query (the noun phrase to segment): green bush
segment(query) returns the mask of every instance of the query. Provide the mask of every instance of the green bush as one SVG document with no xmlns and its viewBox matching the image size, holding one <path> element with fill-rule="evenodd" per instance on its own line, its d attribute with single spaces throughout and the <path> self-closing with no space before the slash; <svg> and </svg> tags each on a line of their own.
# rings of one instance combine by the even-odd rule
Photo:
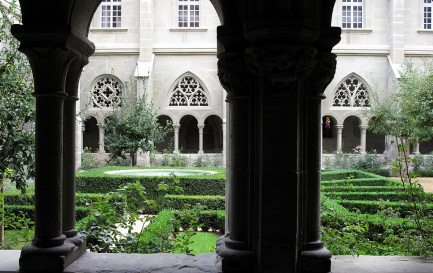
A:
<svg viewBox="0 0 433 273">
<path fill-rule="evenodd" d="M 356 170 L 330 170 L 326 171 L 322 171 L 321 176 L 321 182 L 326 181 L 339 180 L 350 179 L 365 178 L 369 178 L 378 177 L 373 174 L 371 174 L 367 172 Z"/>
<path fill-rule="evenodd" d="M 34 206 L 16 205 L 5 205 L 5 214 L 7 215 L 11 215 L 23 217 L 32 221 L 36 220 L 35 219 L 35 215 Z M 86 217 L 90 214 L 90 209 L 87 207 L 76 207 L 76 220 L 80 220 Z M 16 229 L 16 227 L 12 226 L 11 226 L 14 222 L 14 218 L 10 218 L 6 217 L 5 220 L 5 229 Z"/>
<path fill-rule="evenodd" d="M 210 230 L 217 231 L 222 234 L 225 233 L 225 210 L 206 210 L 204 211 L 200 211 L 198 217 L 198 222 L 200 223 L 202 230 L 206 231 Z M 184 211 L 174 211 L 176 220 L 180 223 L 178 225 L 184 229 L 190 229 L 190 223 L 183 217 Z"/>
<path fill-rule="evenodd" d="M 337 186 L 322 186 L 320 191 L 326 194 L 329 192 L 402 192 L 403 190 L 401 186 L 347 186 L 343 187 Z"/>
<path fill-rule="evenodd" d="M 186 207 L 191 207 L 199 205 L 202 205 L 205 209 L 210 210 L 225 210 L 225 196 L 212 196 L 206 195 L 208 196 L 196 195 L 165 195 L 166 203 L 166 207 L 172 209 L 180 210 Z"/>
<path fill-rule="evenodd" d="M 429 168 L 427 169 L 420 169 L 416 170 L 415 174 L 417 175 L 415 176 L 422 177 L 433 177 L 433 168 Z"/>
<path fill-rule="evenodd" d="M 411 213 L 412 208 L 412 204 L 401 202 L 395 202 L 391 201 L 387 202 L 383 201 L 359 200 L 336 200 L 339 204 L 348 209 L 354 211 L 358 211 L 365 214 L 376 214 L 381 211 L 385 208 L 392 208 L 395 210 L 403 217 Z M 433 203 L 427 203 L 426 206 L 427 212 L 433 213 Z"/>
<path fill-rule="evenodd" d="M 345 200 L 362 200 L 366 201 L 368 200 L 375 201 L 382 200 L 397 201 L 406 202 L 407 194 L 400 190 L 400 192 L 330 192 L 326 193 L 327 196 L 334 199 Z M 426 195 L 422 197 L 425 200 L 420 200 L 421 202 L 424 201 L 433 202 L 433 195 Z"/>
<path fill-rule="evenodd" d="M 364 178 L 344 179 L 340 180 L 322 181 L 322 185 L 328 187 L 334 187 L 345 186 L 343 187 L 352 186 L 397 186 L 398 182 L 388 179 L 381 177 L 383 178 Z"/>
<path fill-rule="evenodd" d="M 115 191 L 122 185 L 132 183 L 138 180 L 142 184 L 145 189 L 149 199 L 153 199 L 158 196 L 158 185 L 161 183 L 169 183 L 175 179 L 171 177 L 105 177 L 81 176 L 76 178 L 76 188 L 78 192 L 93 193 L 106 193 Z M 225 180 L 222 178 L 206 178 L 184 177 L 177 177 L 180 182 L 179 186 L 183 188 L 185 195 L 225 195 Z"/>
</svg>

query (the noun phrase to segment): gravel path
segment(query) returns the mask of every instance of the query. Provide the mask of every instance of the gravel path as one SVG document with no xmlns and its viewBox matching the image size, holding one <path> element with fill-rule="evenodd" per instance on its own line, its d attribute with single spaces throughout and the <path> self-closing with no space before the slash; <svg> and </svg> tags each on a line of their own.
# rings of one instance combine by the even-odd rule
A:
<svg viewBox="0 0 433 273">
<path fill-rule="evenodd" d="M 418 182 L 423 188 L 426 193 L 433 193 L 433 177 L 417 177 L 416 179 Z M 393 179 L 400 181 L 400 179 L 396 177 L 393 177 Z"/>
</svg>

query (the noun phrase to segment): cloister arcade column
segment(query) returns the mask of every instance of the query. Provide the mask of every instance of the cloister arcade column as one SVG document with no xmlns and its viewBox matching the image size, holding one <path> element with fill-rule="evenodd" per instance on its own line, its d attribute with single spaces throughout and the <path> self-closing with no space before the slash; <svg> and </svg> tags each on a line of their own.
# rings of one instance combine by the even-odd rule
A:
<svg viewBox="0 0 433 273">
<path fill-rule="evenodd" d="M 102 122 L 100 122 L 97 124 L 98 128 L 98 137 L 99 135 L 98 142 L 98 153 L 105 153 L 105 124 Z"/>
<path fill-rule="evenodd" d="M 343 152 L 342 151 L 342 137 L 343 129 L 343 125 L 336 125 L 337 131 L 337 148 L 336 152 L 339 153 Z"/>
<path fill-rule="evenodd" d="M 228 93 L 229 113 L 228 125 L 230 145 L 228 157 L 227 189 L 227 234 L 218 241 L 217 252 L 224 272 L 330 272 L 331 255 L 320 241 L 320 123 L 320 101 L 323 92 L 335 73 L 335 55 L 331 54 L 332 47 L 340 40 L 340 29 L 330 27 L 332 12 L 335 0 L 315 1 L 226 1 L 222 2 L 225 24 L 218 28 L 218 41 L 223 47 L 218 55 L 219 79 Z M 242 14 L 238 14 L 240 7 L 246 8 Z"/>
<path fill-rule="evenodd" d="M 77 94 L 79 76 L 83 66 L 87 63 L 87 59 L 95 50 L 94 46 L 87 38 L 89 24 L 92 16 L 100 1 L 96 0 L 82 1 L 77 6 L 67 2 L 20 0 L 23 25 L 13 25 L 12 33 L 20 42 L 20 50 L 28 56 L 33 73 L 36 99 L 35 150 L 35 234 L 31 245 L 22 249 L 20 260 L 20 272 L 62 272 L 65 267 L 79 257 L 86 249 L 83 237 L 78 236 L 75 227 L 74 181 L 75 165 L 75 106 Z"/>
<path fill-rule="evenodd" d="M 174 133 L 174 153 L 179 153 L 179 134 L 180 124 L 175 124 L 173 125 Z"/>
<path fill-rule="evenodd" d="M 361 154 L 365 154 L 366 153 L 367 141 L 367 132 L 368 126 L 364 125 L 362 125 L 358 128 L 360 128 L 360 138 Z"/>
<path fill-rule="evenodd" d="M 203 146 L 203 133 L 205 125 L 203 124 L 198 124 L 197 127 L 198 127 L 199 139 L 199 147 L 198 154 L 202 154 L 204 153 Z"/>
</svg>

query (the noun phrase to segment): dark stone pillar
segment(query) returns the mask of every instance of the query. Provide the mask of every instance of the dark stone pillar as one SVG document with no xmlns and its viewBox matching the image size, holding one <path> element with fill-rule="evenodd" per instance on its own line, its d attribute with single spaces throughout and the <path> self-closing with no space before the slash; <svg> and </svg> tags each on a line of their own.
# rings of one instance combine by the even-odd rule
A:
<svg viewBox="0 0 433 273">
<path fill-rule="evenodd" d="M 63 233 L 62 200 L 63 170 L 64 114 L 65 108 L 70 115 L 70 103 L 65 107 L 65 99 L 69 96 L 65 91 L 65 83 L 71 63 L 76 56 L 80 54 L 77 48 L 86 52 L 93 52 L 94 48 L 86 41 L 80 40 L 70 34 L 68 29 L 37 30 L 36 28 L 14 25 L 11 32 L 21 42 L 20 51 L 24 52 L 29 58 L 33 74 L 36 100 L 35 153 L 35 235 L 31 245 L 22 249 L 20 260 L 20 272 L 62 272 L 64 268 L 80 256 L 83 252 L 74 244 L 66 241 L 66 237 Z M 67 119 L 72 117 L 68 114 Z"/>
<path fill-rule="evenodd" d="M 227 99 L 230 114 L 228 122 L 230 147 L 228 151 L 226 195 L 227 209 L 227 233 L 218 241 L 217 253 L 221 260 L 223 272 L 252 272 L 253 264 L 252 239 L 253 235 L 252 224 L 252 197 L 251 140 L 251 113 L 252 101 L 249 91 L 249 75 L 246 70 L 244 58 L 244 50 L 246 42 L 242 37 L 242 32 L 240 28 L 232 27 L 218 27 L 218 40 L 225 46 L 225 51 L 218 55 L 218 72 L 221 83 L 228 92 Z"/>
<path fill-rule="evenodd" d="M 79 57 L 75 57 L 70 65 L 66 79 L 66 91 L 67 95 L 64 106 L 63 142 L 63 189 L 62 208 L 63 232 L 71 242 L 80 247 L 82 251 L 85 251 L 84 236 L 79 236 L 75 226 L 76 219 L 75 206 L 75 165 L 76 125 L 77 121 L 76 104 L 78 97 L 78 89 L 79 81 L 83 67 L 87 64 L 87 60 L 83 60 Z"/>
<path fill-rule="evenodd" d="M 330 0 L 322 2 L 322 22 L 319 39 L 314 44 L 318 51 L 318 61 L 317 65 L 309 77 L 302 83 L 304 88 L 303 105 L 305 116 L 303 144 L 303 152 L 305 156 L 303 163 L 304 176 L 302 182 L 301 189 L 302 209 L 301 232 L 302 236 L 301 249 L 301 268 L 303 273 L 326 273 L 331 272 L 331 253 L 325 248 L 320 240 L 320 183 L 321 161 L 321 99 L 324 99 L 323 93 L 328 85 L 334 77 L 336 66 L 336 55 L 330 52 L 332 49 L 340 40 L 341 29 L 330 27 L 330 18 L 333 9 L 334 1 Z"/>
</svg>

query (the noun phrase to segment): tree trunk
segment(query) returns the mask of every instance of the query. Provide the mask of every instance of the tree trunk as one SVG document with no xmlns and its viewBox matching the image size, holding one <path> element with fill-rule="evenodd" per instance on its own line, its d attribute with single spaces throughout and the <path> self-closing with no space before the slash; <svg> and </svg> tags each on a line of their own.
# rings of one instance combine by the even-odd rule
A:
<svg viewBox="0 0 433 273">
<path fill-rule="evenodd" d="M 131 166 L 136 166 L 137 164 L 137 152 L 133 152 L 135 153 L 130 153 L 131 157 Z"/>
<path fill-rule="evenodd" d="M 4 183 L 2 176 L 0 176 L 0 246 L 1 248 L 4 244 L 5 237 L 4 234 L 4 223 L 5 219 L 4 204 Z"/>
</svg>

